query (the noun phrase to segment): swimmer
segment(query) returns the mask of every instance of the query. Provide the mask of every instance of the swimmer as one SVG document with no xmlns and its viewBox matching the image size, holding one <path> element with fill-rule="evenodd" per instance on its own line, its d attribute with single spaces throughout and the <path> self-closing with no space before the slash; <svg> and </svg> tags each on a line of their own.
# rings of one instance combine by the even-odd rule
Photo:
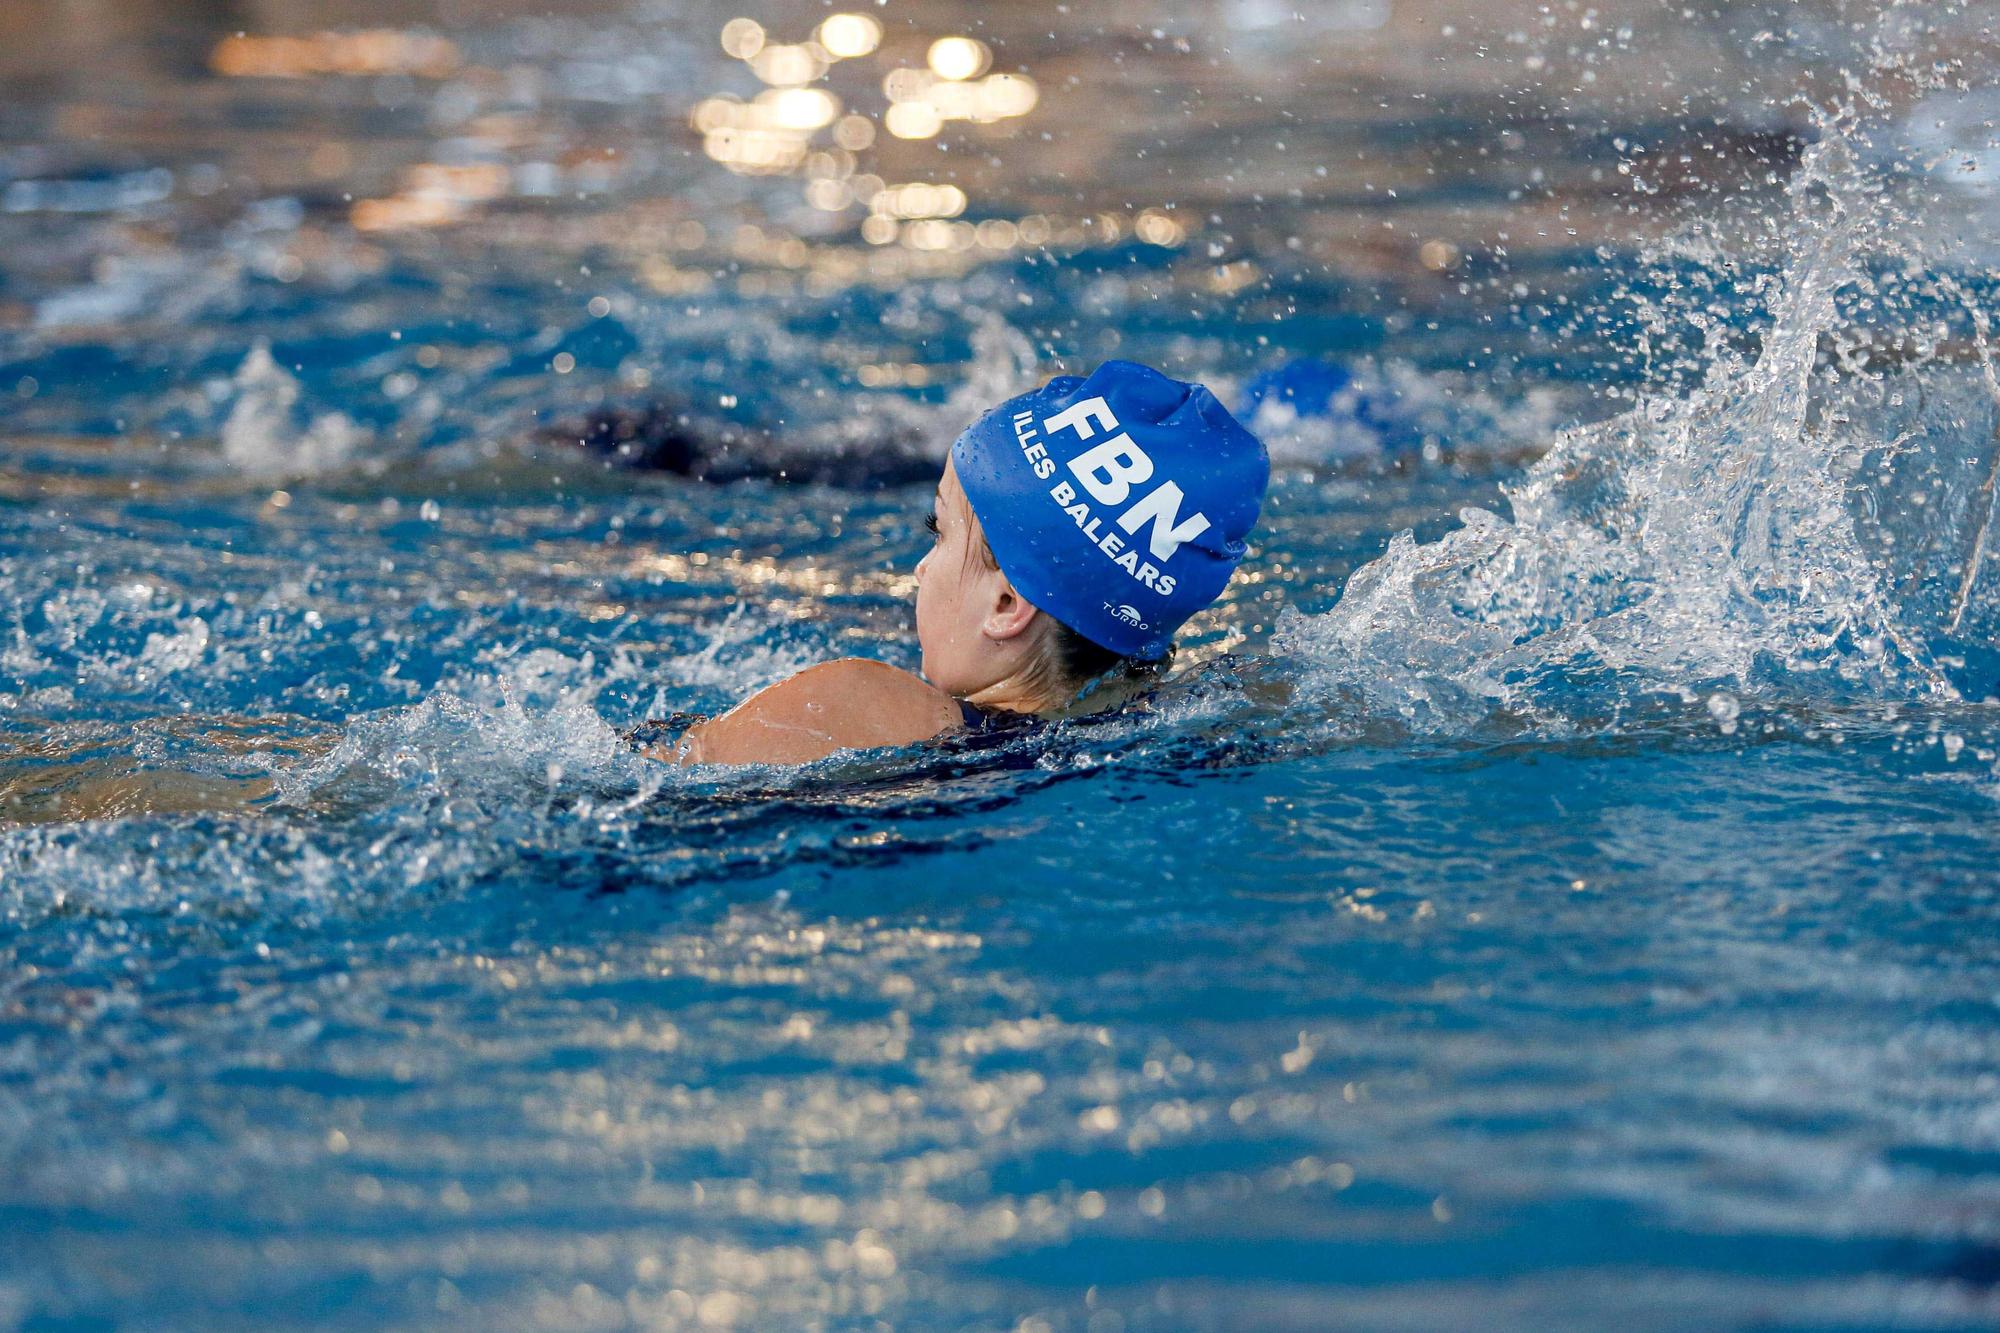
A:
<svg viewBox="0 0 2000 1333">
<path fill-rule="evenodd" d="M 605 467 L 671 474 L 715 485 L 746 481 L 870 490 L 914 484 L 935 474 L 935 461 L 920 448 L 920 441 L 906 434 L 877 432 L 846 448 L 805 448 L 787 445 L 782 437 L 765 430 L 703 417 L 678 401 L 661 399 L 635 409 L 601 407 L 583 418 L 544 427 L 536 437 L 545 443 L 581 451 L 601 461 Z"/>
<path fill-rule="evenodd" d="M 908 745 L 955 732 L 993 731 L 1062 715 L 1088 695 L 1094 704 L 1144 685 L 1168 660 L 1175 630 L 1218 597 L 1246 550 L 1269 477 L 1265 449 L 1208 390 L 1131 362 L 1111 361 L 1087 377 L 1061 376 L 984 414 L 955 441 L 927 520 L 935 544 L 917 565 L 916 618 L 923 676 L 867 659 L 844 659 L 816 665 L 753 695 L 731 711 L 643 751 L 651 757 L 679 764 L 797 764 L 844 750 Z"/>
</svg>

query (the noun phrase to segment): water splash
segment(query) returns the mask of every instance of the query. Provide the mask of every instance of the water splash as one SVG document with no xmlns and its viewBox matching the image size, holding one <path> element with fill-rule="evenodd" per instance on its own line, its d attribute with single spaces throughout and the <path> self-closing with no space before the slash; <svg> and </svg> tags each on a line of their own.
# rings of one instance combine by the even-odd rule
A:
<svg viewBox="0 0 2000 1333">
<path fill-rule="evenodd" d="M 1684 397 L 1660 391 L 1623 416 L 1563 432 L 1520 482 L 1503 488 L 1513 517 L 1468 508 L 1461 528 L 1426 546 L 1405 533 L 1353 578 L 1339 605 L 1321 616 L 1286 615 L 1275 646 L 1310 660 L 1312 684 L 1425 730 L 1455 730 L 1506 711 L 1561 729 L 1599 703 L 1659 691 L 1683 695 L 1724 685 L 1739 691 L 1946 702 L 1990 692 L 1963 629 L 1992 616 L 1996 579 L 1985 550 L 1992 500 L 1995 403 L 1985 318 L 1958 275 L 1932 262 L 1904 237 L 1909 177 L 1865 160 L 1866 130 L 1851 113 L 1825 116 L 1775 219 L 1778 265 L 1752 287 L 1759 304 L 1715 318 L 1707 289 L 1686 295 L 1690 308 L 1644 312 L 1655 328 L 1686 318 L 1706 332 L 1705 373 Z M 1969 305 L 1976 363 L 1931 329 L 1965 328 Z M 1920 336 L 1883 343 L 1883 311 L 1903 314 Z M 1742 263 L 1712 250 L 1714 265 Z"/>
<path fill-rule="evenodd" d="M 669 660 L 662 675 L 676 686 L 720 687 L 738 698 L 793 674 L 828 656 L 825 645 L 816 639 L 804 643 L 771 638 L 773 629 L 781 628 L 739 606 L 706 633 L 700 647 Z M 654 712 L 666 712 L 666 700 L 655 698 Z"/>
<path fill-rule="evenodd" d="M 253 476 L 275 478 L 319 475 L 339 471 L 352 464 L 363 442 L 362 432 L 340 411 L 311 417 L 300 412 L 301 387 L 297 379 L 277 364 L 267 342 L 260 341 L 248 352 L 233 379 L 234 401 L 220 434 L 223 454 L 238 470 Z"/>
<path fill-rule="evenodd" d="M 966 335 L 970 352 L 957 379 L 943 401 L 927 402 L 889 391 L 844 400 L 841 410 L 832 414 L 804 399 L 786 409 L 801 424 L 788 433 L 787 442 L 806 449 L 842 453 L 869 453 L 890 444 L 941 464 L 952 442 L 967 425 L 995 405 L 1041 383 L 1040 362 L 1032 340 L 999 315 L 982 311 L 970 313 Z"/>
<path fill-rule="evenodd" d="M 331 801 L 343 804 L 360 793 L 367 804 L 384 803 L 392 791 L 424 795 L 455 807 L 446 813 L 468 818 L 494 800 L 514 806 L 531 794 L 546 796 L 569 782 L 606 781 L 635 761 L 612 728 L 581 698 L 567 695 L 547 710 L 531 710 L 511 696 L 491 707 L 440 690 L 419 704 L 353 720 L 334 749 L 314 763 L 276 773 L 281 800 L 292 805 Z"/>
</svg>

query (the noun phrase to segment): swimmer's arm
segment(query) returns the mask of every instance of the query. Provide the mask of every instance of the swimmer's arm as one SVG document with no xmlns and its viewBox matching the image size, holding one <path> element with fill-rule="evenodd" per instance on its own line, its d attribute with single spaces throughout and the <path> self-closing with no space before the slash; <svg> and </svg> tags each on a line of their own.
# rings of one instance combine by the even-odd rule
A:
<svg viewBox="0 0 2000 1333">
<path fill-rule="evenodd" d="M 963 723 L 958 701 L 909 672 L 867 659 L 843 659 L 813 666 L 750 697 L 728 713 L 689 730 L 674 750 L 662 745 L 644 751 L 649 757 L 679 764 L 798 764 L 820 759 L 838 750 L 901 746 L 934 737 Z"/>
</svg>

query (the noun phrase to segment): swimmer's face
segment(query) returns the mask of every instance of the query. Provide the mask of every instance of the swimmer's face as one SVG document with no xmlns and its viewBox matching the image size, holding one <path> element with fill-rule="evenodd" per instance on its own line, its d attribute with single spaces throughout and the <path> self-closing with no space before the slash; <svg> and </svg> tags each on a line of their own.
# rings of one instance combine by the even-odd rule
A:
<svg viewBox="0 0 2000 1333">
<path fill-rule="evenodd" d="M 1025 646 L 1020 642 L 1024 609 L 1030 619 L 1035 613 L 1021 601 L 1000 571 L 981 557 L 985 539 L 949 460 L 938 487 L 930 523 L 934 532 L 933 547 L 917 564 L 916 618 L 924 674 L 935 686 L 961 699 L 974 694 L 1012 673 Z"/>
</svg>

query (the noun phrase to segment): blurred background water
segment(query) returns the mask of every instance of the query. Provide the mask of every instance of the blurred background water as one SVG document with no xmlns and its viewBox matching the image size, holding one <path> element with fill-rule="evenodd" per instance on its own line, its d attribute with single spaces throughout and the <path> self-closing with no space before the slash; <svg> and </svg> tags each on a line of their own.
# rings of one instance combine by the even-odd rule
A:
<svg viewBox="0 0 2000 1333">
<path fill-rule="evenodd" d="M 2000 967 L 1994 946 L 2000 586 L 1993 564 L 1996 33 L 1982 5 L 1191 0 L 1144 5 L 514 3 L 510 0 L 11 0 L 0 28 L 0 1326 L 1025 1327 L 1989 1326 L 2000 1314 Z M 932 472 L 958 428 L 1003 395 L 1117 354 L 1211 383 L 1266 438 L 1278 470 L 1254 555 L 1224 601 L 1191 624 L 1173 682 L 1139 708 L 981 751 L 949 746 L 716 776 L 641 761 L 620 733 L 672 710 L 707 710 L 835 653 L 916 662 L 908 605 Z"/>
</svg>

